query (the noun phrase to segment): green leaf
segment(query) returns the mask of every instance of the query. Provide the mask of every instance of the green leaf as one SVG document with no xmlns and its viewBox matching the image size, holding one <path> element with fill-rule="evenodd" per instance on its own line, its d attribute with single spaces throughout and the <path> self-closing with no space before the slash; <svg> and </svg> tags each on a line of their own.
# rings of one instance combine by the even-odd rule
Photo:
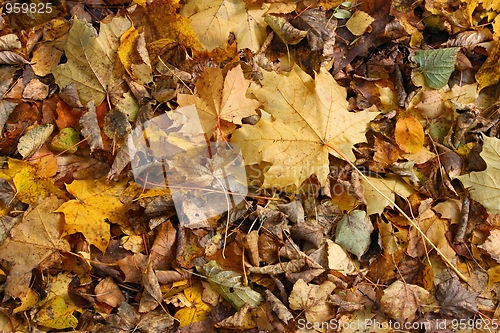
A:
<svg viewBox="0 0 500 333">
<path fill-rule="evenodd" d="M 347 11 L 349 10 L 342 9 L 338 9 L 334 12 L 333 16 L 338 19 L 347 19 L 351 17 L 351 12 Z"/>
<path fill-rule="evenodd" d="M 453 48 L 448 48 L 432 50 L 421 50 L 417 51 L 413 59 L 419 66 L 424 75 L 428 86 L 434 89 L 440 89 L 446 85 L 455 67 L 456 56 L 459 49 L 457 46 Z"/>
<path fill-rule="evenodd" d="M 337 225 L 335 238 L 335 242 L 345 248 L 349 252 L 355 255 L 359 258 L 367 251 L 370 245 L 370 235 L 374 229 L 365 211 L 357 210 L 352 210 L 349 214 L 345 214 Z"/>
<path fill-rule="evenodd" d="M 77 144 L 80 139 L 78 132 L 72 128 L 68 127 L 63 129 L 52 139 L 51 144 L 52 149 L 57 150 L 55 151 L 61 152 L 66 151 L 71 154 L 76 152 L 78 148 Z"/>
<path fill-rule="evenodd" d="M 238 273 L 231 271 L 225 271 L 220 268 L 215 261 L 211 261 L 201 267 L 197 268 L 200 272 L 206 276 L 211 286 L 227 301 L 236 309 L 240 310 L 245 304 L 249 304 L 252 308 L 258 306 L 263 300 L 262 295 L 247 286 L 242 286 L 242 276 Z"/>
<path fill-rule="evenodd" d="M 477 201 L 481 204 L 490 212 L 494 214 L 500 214 L 500 139 L 483 136 L 483 148 L 480 154 L 481 158 L 486 162 L 487 166 L 486 170 L 478 172 L 474 172 L 456 177 L 461 181 L 465 188 L 469 190 L 471 198 Z"/>
</svg>

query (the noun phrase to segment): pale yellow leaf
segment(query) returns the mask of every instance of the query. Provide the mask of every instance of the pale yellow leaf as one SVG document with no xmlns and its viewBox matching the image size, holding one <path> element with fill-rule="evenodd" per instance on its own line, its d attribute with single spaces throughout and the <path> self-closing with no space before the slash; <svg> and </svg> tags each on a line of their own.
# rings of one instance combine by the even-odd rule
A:
<svg viewBox="0 0 500 333">
<path fill-rule="evenodd" d="M 205 0 L 201 1 L 197 0 L 189 0 L 181 11 L 181 15 L 191 19 L 191 25 L 203 47 L 210 51 L 218 47 L 224 48 L 226 46 L 230 32 L 234 33 L 239 49 L 248 48 L 256 53 L 262 44 L 266 36 L 266 28 L 267 24 L 264 21 L 264 14 L 269 7 L 267 4 L 253 4 L 249 2 L 241 1 L 219 0 L 215 1 Z"/>
<path fill-rule="evenodd" d="M 285 187 L 292 184 L 298 186 L 314 172 L 323 185 L 329 172 L 328 161 L 328 153 L 337 154 L 329 147 L 334 147 L 350 160 L 354 160 L 352 149 L 355 143 L 366 141 L 365 134 L 368 122 L 376 116 L 375 112 L 365 112 L 352 113 L 347 111 L 346 90 L 336 83 L 330 73 L 323 69 L 312 78 L 296 65 L 289 74 L 282 74 L 263 72 L 262 88 L 250 90 L 264 105 L 263 109 L 274 117 L 274 121 L 262 118 L 256 125 L 244 125 L 234 133 L 231 141 L 241 147 L 246 164 L 254 164 L 264 161 L 274 164 L 266 171 L 263 187 Z"/>
</svg>

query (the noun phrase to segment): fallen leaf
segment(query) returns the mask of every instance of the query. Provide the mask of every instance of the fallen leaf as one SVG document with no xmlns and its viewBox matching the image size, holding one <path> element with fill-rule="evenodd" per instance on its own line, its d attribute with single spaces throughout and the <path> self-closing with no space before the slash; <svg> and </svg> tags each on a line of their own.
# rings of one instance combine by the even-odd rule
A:
<svg viewBox="0 0 500 333">
<path fill-rule="evenodd" d="M 78 142 L 80 141 L 80 137 L 77 131 L 72 128 L 68 127 L 62 129 L 51 141 L 50 145 L 52 149 L 58 152 L 66 152 L 71 154 L 76 152 L 78 148 Z"/>
<path fill-rule="evenodd" d="M 375 186 L 371 186 L 365 179 L 359 179 L 362 187 L 362 192 L 367 202 L 367 216 L 376 213 L 381 214 L 386 207 L 394 208 L 393 203 L 381 196 L 379 192 L 374 189 L 374 187 L 386 195 L 387 197 L 395 199 L 396 194 L 404 198 L 406 198 L 415 192 L 415 190 L 398 176 L 394 175 L 389 175 L 384 178 L 366 177 Z"/>
<path fill-rule="evenodd" d="M 349 158 L 353 159 L 352 147 L 356 143 L 365 141 L 366 124 L 378 114 L 367 112 L 351 113 L 347 111 L 346 93 L 344 88 L 340 87 L 329 73 L 322 68 L 314 80 L 296 65 L 288 75 L 264 72 L 263 87 L 250 90 L 264 105 L 264 109 L 274 117 L 273 121 L 262 118 L 256 125 L 244 125 L 233 134 L 231 141 L 237 144 L 241 147 L 246 165 L 267 161 L 274 164 L 265 173 L 263 187 L 285 187 L 294 184 L 298 189 L 302 182 L 314 173 L 318 178 L 321 184 L 325 183 L 329 171 L 328 164 L 328 155 L 331 150 L 332 146 Z"/>
<path fill-rule="evenodd" d="M 457 177 L 462 183 L 464 187 L 469 189 L 471 198 L 479 202 L 490 212 L 496 214 L 500 213 L 500 208 L 499 204 L 500 200 L 500 186 L 498 183 L 496 175 L 500 172 L 500 140 L 496 138 L 491 138 L 483 135 L 483 148 L 480 154 L 481 158 L 486 162 L 487 166 L 486 170 L 478 172 L 476 171 L 463 175 Z"/>
<path fill-rule="evenodd" d="M 176 312 L 174 316 L 180 323 L 180 327 L 182 327 L 201 321 L 205 320 L 209 315 L 211 310 L 211 306 L 203 301 L 202 298 L 203 286 L 199 283 L 183 290 L 183 293 L 188 301 L 190 302 L 190 305 L 182 308 Z"/>
<path fill-rule="evenodd" d="M 126 32 L 124 32 L 120 39 L 120 44 L 117 53 L 123 65 L 133 80 L 140 84 L 144 85 L 149 83 L 153 80 L 151 64 L 146 46 L 144 33 L 134 27 L 130 27 Z"/>
<path fill-rule="evenodd" d="M 76 198 L 64 203 L 56 210 L 65 214 L 65 234 L 69 234 L 80 232 L 85 236 L 89 243 L 94 245 L 103 252 L 106 250 L 110 237 L 110 229 L 109 222 L 124 225 L 128 225 L 128 220 L 127 207 L 120 202 L 119 198 L 125 187 L 126 181 L 109 184 L 104 179 L 96 180 L 88 179 L 90 180 L 76 180 L 66 186 L 67 191 Z"/>
<path fill-rule="evenodd" d="M 478 309 L 476 301 L 478 294 L 469 292 L 459 281 L 457 278 L 451 278 L 439 284 L 436 291 L 436 299 L 438 300 L 441 307 L 440 312 L 446 315 L 452 316 L 456 318 L 469 318 L 478 313 Z"/>
<path fill-rule="evenodd" d="M 332 293 L 336 286 L 333 282 L 327 280 L 320 285 L 309 284 L 300 279 L 294 284 L 294 285 L 292 290 L 288 299 L 290 308 L 293 310 L 300 310 L 304 311 L 307 321 L 312 323 L 315 322 L 319 323 L 323 322 L 327 322 L 334 317 L 334 309 L 327 302 L 327 300 Z"/>
<path fill-rule="evenodd" d="M 44 125 L 36 126 L 27 131 L 20 139 L 17 148 L 20 154 L 25 158 L 32 156 L 45 142 L 52 133 L 55 127 L 51 124 L 46 124 Z"/>
<path fill-rule="evenodd" d="M 265 291 L 266 295 L 267 301 L 271 306 L 272 309 L 276 314 L 283 322 L 287 323 L 294 318 L 292 314 L 288 309 L 271 291 L 267 290 Z"/>
<path fill-rule="evenodd" d="M 95 104 L 92 99 L 87 105 L 86 111 L 82 115 L 79 120 L 79 124 L 81 127 L 81 133 L 87 140 L 91 149 L 92 150 L 99 149 L 103 149 L 104 147 L 103 141 L 101 135 L 101 131 L 98 122 Z"/>
<path fill-rule="evenodd" d="M 396 281 L 384 290 L 384 293 L 380 300 L 381 309 L 392 318 L 401 323 L 412 322 L 416 319 L 416 314 L 417 310 L 421 309 L 425 311 L 434 310 L 436 301 L 432 295 L 426 290 L 416 285 L 406 284 L 401 281 Z"/>
<path fill-rule="evenodd" d="M 335 236 L 335 242 L 345 248 L 349 252 L 355 255 L 359 258 L 368 250 L 371 242 L 370 235 L 374 229 L 369 218 L 364 211 L 358 210 L 354 210 L 344 215 L 337 225 Z"/>
<path fill-rule="evenodd" d="M 222 72 L 220 68 L 205 68 L 196 84 L 196 89 L 194 98 L 199 117 L 199 121 L 205 134 L 210 137 L 222 120 L 241 125 L 241 119 L 256 114 L 255 110 L 259 107 L 260 103 L 256 100 L 246 97 L 247 88 L 249 87 L 250 81 L 245 79 L 240 64 L 229 71 L 223 81 Z M 182 95 L 181 93 L 178 97 L 179 108 L 185 106 L 192 104 L 193 98 L 191 95 Z"/>
<path fill-rule="evenodd" d="M 495 229 L 490 232 L 490 234 L 487 239 L 484 243 L 478 246 L 480 248 L 484 250 L 495 260 L 500 263 L 500 248 L 499 244 L 500 240 L 500 230 L 496 229 Z"/>
<path fill-rule="evenodd" d="M 44 261 L 53 258 L 57 258 L 59 254 L 59 250 L 69 251 L 69 246 L 67 241 L 59 239 L 60 235 L 59 230 L 61 229 L 63 222 L 61 214 L 53 213 L 60 204 L 59 200 L 54 197 L 48 197 L 37 206 L 25 213 L 23 220 L 10 231 L 10 237 L 5 240 L 0 246 L 0 256 L 3 266 L 6 265 L 10 268 L 5 287 L 5 295 L 8 297 L 19 297 L 25 293 L 29 288 L 31 277 L 31 271 Z"/>
<path fill-rule="evenodd" d="M 423 72 L 427 85 L 433 89 L 440 89 L 446 85 L 455 67 L 456 56 L 459 49 L 460 48 L 455 47 L 451 48 L 447 48 L 430 50 L 418 50 L 413 58 L 413 59 L 419 66 L 419 70 Z"/>
<path fill-rule="evenodd" d="M 125 301 L 125 297 L 119 287 L 110 275 L 108 277 L 102 280 L 96 285 L 95 290 L 96 298 L 99 302 L 103 302 L 107 304 L 112 307 L 117 307 Z"/>
<path fill-rule="evenodd" d="M 263 300 L 263 296 L 249 287 L 242 284 L 242 276 L 238 273 L 231 271 L 225 271 L 220 268 L 215 261 L 212 260 L 203 266 L 196 269 L 206 276 L 211 286 L 227 301 L 237 310 L 241 309 L 245 304 L 249 304 L 252 307 L 257 307 Z"/>
<path fill-rule="evenodd" d="M 191 19 L 191 26 L 196 33 L 199 41 L 206 50 L 211 51 L 217 47 L 223 48 L 227 43 L 230 33 L 234 32 L 239 49 L 248 48 L 256 53 L 265 39 L 266 22 L 265 24 L 263 17 L 269 5 L 247 3 L 245 2 L 235 2 L 226 0 L 210 1 L 201 1 L 189 0 L 180 12 L 183 16 Z"/>
<path fill-rule="evenodd" d="M 346 26 L 353 35 L 357 36 L 361 36 L 368 28 L 374 20 L 369 14 L 361 10 L 357 10 L 349 19 L 346 23 Z"/>
<path fill-rule="evenodd" d="M 307 35 L 307 31 L 300 30 L 296 28 L 289 22 L 283 17 L 279 16 L 270 15 L 266 15 L 264 19 L 267 24 L 271 27 L 276 34 L 285 44 L 290 45 L 296 45 Z"/>
<path fill-rule="evenodd" d="M 79 97 L 83 105 L 87 105 L 90 101 L 94 101 L 94 105 L 100 105 L 109 91 L 109 86 L 114 65 L 120 37 L 131 25 L 130 21 L 125 17 L 116 17 L 108 24 L 102 23 L 100 27 L 100 33 L 97 38 L 94 28 L 88 26 L 85 22 L 75 18 L 69 33 L 65 48 L 65 54 L 68 60 L 65 64 L 59 65 L 52 70 L 54 76 L 57 84 L 62 89 L 74 81 Z"/>
<path fill-rule="evenodd" d="M 407 153 L 415 153 L 419 151 L 423 146 L 425 137 L 423 128 L 419 121 L 414 117 L 410 115 L 405 115 L 407 116 L 402 117 L 397 120 L 395 129 L 394 134 L 395 139 L 400 149 Z"/>
</svg>

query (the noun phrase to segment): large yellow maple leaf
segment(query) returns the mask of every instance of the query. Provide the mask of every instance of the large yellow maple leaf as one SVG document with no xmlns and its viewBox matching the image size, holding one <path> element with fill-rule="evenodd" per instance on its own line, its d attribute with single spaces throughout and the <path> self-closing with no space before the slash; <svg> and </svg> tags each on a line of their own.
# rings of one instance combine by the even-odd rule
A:
<svg viewBox="0 0 500 333">
<path fill-rule="evenodd" d="M 104 252 L 108 244 L 110 237 L 110 226 L 108 222 L 126 226 L 128 222 L 127 213 L 127 207 L 120 202 L 119 197 L 124 190 L 126 185 L 125 180 L 118 183 L 108 183 L 104 179 L 94 180 L 76 180 L 66 186 L 67 191 L 76 198 L 62 204 L 56 211 L 64 213 L 65 217 L 65 233 L 70 234 L 80 232 L 85 236 L 89 243 L 94 245 L 100 250 Z"/>
<path fill-rule="evenodd" d="M 234 133 L 231 142 L 240 145 L 246 165 L 259 163 L 263 161 L 273 163 L 271 167 L 265 171 L 263 187 L 273 186 L 281 188 L 290 185 L 298 186 L 312 174 L 316 175 L 323 185 L 329 172 L 328 153 L 339 155 L 330 148 L 333 147 L 351 160 L 355 159 L 351 149 L 355 143 L 366 142 L 365 133 L 369 123 L 378 113 L 365 111 L 356 113 L 347 112 L 346 90 L 337 84 L 332 75 L 322 68 L 314 79 L 296 65 L 289 74 L 279 74 L 272 72 L 263 72 L 262 88 L 250 90 L 258 100 L 264 103 L 264 110 L 271 114 L 272 118 L 262 117 L 256 125 L 244 125 Z"/>
</svg>

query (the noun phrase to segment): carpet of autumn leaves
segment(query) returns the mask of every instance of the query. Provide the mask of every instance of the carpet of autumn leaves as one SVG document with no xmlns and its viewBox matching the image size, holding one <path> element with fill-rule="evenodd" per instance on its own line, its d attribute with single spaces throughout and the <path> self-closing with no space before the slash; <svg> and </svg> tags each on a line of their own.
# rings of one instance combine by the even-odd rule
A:
<svg viewBox="0 0 500 333">
<path fill-rule="evenodd" d="M 500 0 L 371 0 L 359 1 L 163 0 L 3 1 L 0 33 L 0 332 L 498 332 L 500 309 Z"/>
</svg>

